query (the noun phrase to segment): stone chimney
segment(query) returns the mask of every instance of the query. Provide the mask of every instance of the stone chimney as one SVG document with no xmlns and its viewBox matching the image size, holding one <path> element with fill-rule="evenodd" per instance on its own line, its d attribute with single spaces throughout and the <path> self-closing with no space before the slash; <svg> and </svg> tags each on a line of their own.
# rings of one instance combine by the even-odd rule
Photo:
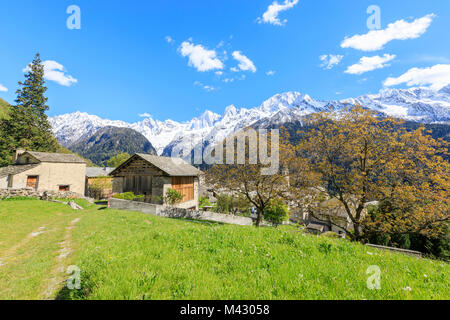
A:
<svg viewBox="0 0 450 320">
<path fill-rule="evenodd" d="M 18 149 L 14 151 L 13 159 L 13 163 L 16 163 L 18 157 L 25 152 L 27 151 L 22 149 Z"/>
</svg>

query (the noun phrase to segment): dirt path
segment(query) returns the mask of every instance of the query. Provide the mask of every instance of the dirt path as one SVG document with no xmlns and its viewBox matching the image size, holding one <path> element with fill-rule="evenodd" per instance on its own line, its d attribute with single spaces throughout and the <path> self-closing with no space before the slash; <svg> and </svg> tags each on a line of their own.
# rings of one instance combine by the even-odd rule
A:
<svg viewBox="0 0 450 320">
<path fill-rule="evenodd" d="M 59 253 L 55 260 L 55 265 L 50 274 L 51 278 L 46 282 L 46 286 L 41 295 L 44 299 L 48 300 L 53 298 L 55 293 L 64 283 L 63 283 L 67 278 L 65 273 L 68 266 L 67 261 L 68 256 L 73 252 L 71 243 L 72 235 L 72 231 L 76 226 L 76 225 L 82 218 L 76 218 L 70 222 L 70 223 L 66 228 L 64 239 L 64 241 L 59 244 L 60 248 Z"/>
<path fill-rule="evenodd" d="M 17 257 L 16 253 L 18 249 L 22 248 L 23 247 L 31 241 L 32 239 L 37 237 L 45 232 L 46 232 L 46 226 L 44 225 L 39 228 L 28 235 L 18 243 L 5 251 L 2 253 L 0 253 L 0 268 L 5 265 L 12 260 L 16 259 Z"/>
</svg>

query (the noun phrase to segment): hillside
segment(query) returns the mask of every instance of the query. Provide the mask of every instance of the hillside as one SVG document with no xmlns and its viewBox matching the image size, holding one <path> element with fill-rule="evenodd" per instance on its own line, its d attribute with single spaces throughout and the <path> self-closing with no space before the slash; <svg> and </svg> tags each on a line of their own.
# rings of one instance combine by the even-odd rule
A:
<svg viewBox="0 0 450 320">
<path fill-rule="evenodd" d="M 0 212 L 0 299 L 128 299 L 145 300 L 166 299 L 229 299 L 233 300 L 260 299 L 288 300 L 293 299 L 391 299 L 449 299 L 448 280 L 450 268 L 447 263 L 435 260 L 421 259 L 375 249 L 340 239 L 333 239 L 305 234 L 294 227 L 264 228 L 247 227 L 163 218 L 136 212 L 120 211 L 83 203 L 85 210 L 75 211 L 66 205 L 36 200 L 2 201 Z M 69 275 L 60 271 L 72 264 L 81 269 L 81 290 L 69 290 L 61 287 Z M 372 273 L 366 273 L 370 266 L 379 266 L 381 273 L 381 290 L 370 290 L 366 283 Z"/>
<path fill-rule="evenodd" d="M 155 150 L 151 144 L 143 135 L 132 129 L 128 128 L 121 128 L 109 126 L 99 130 L 92 135 L 86 135 L 82 137 L 72 145 L 68 146 L 69 149 L 92 161 L 94 163 L 98 165 L 106 165 L 106 163 L 111 157 L 124 152 L 131 154 L 137 153 L 156 154 Z"/>
<path fill-rule="evenodd" d="M 7 102 L 0 98 L 0 119 L 4 118 L 7 113 L 7 109 L 9 108 L 9 104 Z"/>
</svg>

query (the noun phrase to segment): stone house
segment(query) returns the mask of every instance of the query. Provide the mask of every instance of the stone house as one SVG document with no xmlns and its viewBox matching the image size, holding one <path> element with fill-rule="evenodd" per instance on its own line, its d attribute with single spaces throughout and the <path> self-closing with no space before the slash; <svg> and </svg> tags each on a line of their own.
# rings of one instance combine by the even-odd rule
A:
<svg viewBox="0 0 450 320">
<path fill-rule="evenodd" d="M 51 191 L 56 192 L 69 191 L 81 195 L 85 195 L 85 186 L 86 164 L 84 160 L 73 154 L 46 153 L 20 150 L 17 150 L 13 158 L 14 164 L 9 166 L 0 168 L 0 189 L 5 189 L 9 188 L 16 189 L 30 188 L 39 191 Z"/>
<path fill-rule="evenodd" d="M 173 189 L 179 191 L 183 196 L 182 202 L 176 205 L 176 207 L 190 209 L 198 209 L 199 205 L 199 178 L 202 172 L 183 160 L 178 158 L 163 157 L 144 154 L 135 154 L 125 162 L 110 173 L 113 178 L 113 193 L 133 192 L 136 195 L 145 195 L 145 202 L 150 202 L 158 204 L 162 204 L 168 189 Z"/>
<path fill-rule="evenodd" d="M 116 168 L 106 167 L 86 167 L 86 196 L 92 198 L 99 200 L 102 199 L 108 199 L 112 194 L 112 182 L 113 178 L 109 174 Z"/>
</svg>

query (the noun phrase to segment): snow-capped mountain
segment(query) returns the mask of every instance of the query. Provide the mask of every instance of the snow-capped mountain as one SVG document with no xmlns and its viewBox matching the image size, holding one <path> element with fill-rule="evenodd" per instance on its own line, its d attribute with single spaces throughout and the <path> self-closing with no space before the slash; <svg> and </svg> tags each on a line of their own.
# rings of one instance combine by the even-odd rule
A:
<svg viewBox="0 0 450 320">
<path fill-rule="evenodd" d="M 328 110 L 338 110 L 349 105 L 358 104 L 388 115 L 414 121 L 427 123 L 440 122 L 450 122 L 450 85 L 437 91 L 427 88 L 395 89 L 384 89 L 375 95 L 366 95 L 356 98 L 351 98 L 338 101 L 321 101 L 296 92 L 289 92 L 278 94 L 263 102 L 260 106 L 253 108 L 237 108 L 233 105 L 226 107 L 224 114 L 220 115 L 207 110 L 199 117 L 183 123 L 170 120 L 161 121 L 148 118 L 136 123 L 131 123 L 102 119 L 97 116 L 79 112 L 52 117 L 50 121 L 56 136 L 63 145 L 68 147 L 84 135 L 94 134 L 99 129 L 108 126 L 124 127 L 131 128 L 143 134 L 151 143 L 159 154 L 169 155 L 176 151 L 178 156 L 187 155 L 198 145 L 204 146 L 220 142 L 230 134 L 248 126 L 256 125 L 264 127 L 269 125 L 301 120 L 305 115 Z"/>
</svg>

